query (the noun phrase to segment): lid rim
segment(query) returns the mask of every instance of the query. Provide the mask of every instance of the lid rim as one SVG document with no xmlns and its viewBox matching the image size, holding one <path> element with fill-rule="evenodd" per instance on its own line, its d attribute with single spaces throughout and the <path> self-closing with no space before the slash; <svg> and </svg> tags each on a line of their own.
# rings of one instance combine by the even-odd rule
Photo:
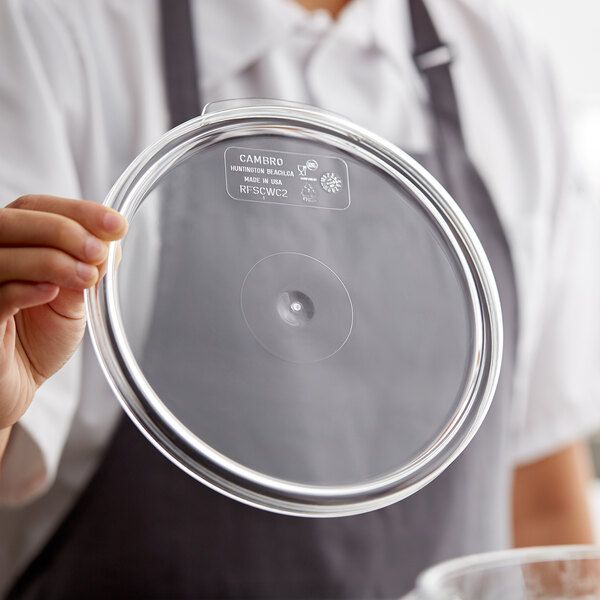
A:
<svg viewBox="0 0 600 600">
<path fill-rule="evenodd" d="M 474 435 L 488 410 L 498 380 L 502 350 L 502 326 L 499 296 L 487 258 L 470 224 L 442 186 L 412 158 L 395 146 L 340 117 L 305 107 L 273 106 L 266 104 L 206 113 L 170 131 L 136 158 L 119 179 L 105 200 L 105 205 L 121 210 L 126 217 L 132 217 L 150 188 L 193 147 L 197 147 L 200 136 L 237 127 L 241 121 L 263 127 L 266 119 L 270 124 L 294 123 L 299 131 L 348 137 L 353 147 L 378 159 L 384 170 L 412 192 L 428 210 L 452 244 L 469 287 L 480 339 L 472 364 L 474 373 L 460 407 L 437 440 L 430 443 L 426 453 L 403 468 L 360 485 L 342 486 L 313 486 L 291 483 L 258 473 L 225 457 L 197 438 L 166 409 L 147 382 L 140 385 L 139 376 L 145 381 L 125 340 L 118 303 L 116 243 L 111 246 L 106 277 L 96 290 L 85 291 L 86 303 L 92 340 L 106 377 L 127 413 L 146 437 L 167 457 L 191 475 L 218 491 L 251 505 L 286 514 L 313 516 L 338 516 L 354 514 L 382 507 L 412 494 L 434 478 L 459 455 Z M 453 448 L 443 457 L 443 452 L 452 444 Z"/>
</svg>

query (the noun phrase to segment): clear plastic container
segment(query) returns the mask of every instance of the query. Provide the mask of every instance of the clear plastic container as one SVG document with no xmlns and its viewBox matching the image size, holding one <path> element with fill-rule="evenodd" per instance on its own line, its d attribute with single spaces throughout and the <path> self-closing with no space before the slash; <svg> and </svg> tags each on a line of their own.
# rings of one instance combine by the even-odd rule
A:
<svg viewBox="0 0 600 600">
<path fill-rule="evenodd" d="M 442 563 L 427 570 L 418 579 L 415 592 L 406 599 L 413 600 L 595 600 L 600 598 L 600 547 L 590 546 L 557 546 L 519 549 L 469 556 Z"/>
<path fill-rule="evenodd" d="M 433 479 L 457 457 L 478 429 L 492 400 L 500 369 L 502 333 L 500 306 L 494 279 L 479 241 L 454 201 L 424 167 L 395 146 L 340 117 L 306 106 L 259 101 L 243 105 L 219 102 L 201 116 L 174 129 L 138 157 L 117 182 L 105 201 L 130 219 L 120 264 L 116 244 L 110 247 L 106 277 L 86 298 L 92 340 L 107 378 L 129 416 L 153 444 L 186 472 L 213 488 L 249 504 L 282 513 L 315 516 L 349 515 L 378 508 L 410 495 Z"/>
</svg>

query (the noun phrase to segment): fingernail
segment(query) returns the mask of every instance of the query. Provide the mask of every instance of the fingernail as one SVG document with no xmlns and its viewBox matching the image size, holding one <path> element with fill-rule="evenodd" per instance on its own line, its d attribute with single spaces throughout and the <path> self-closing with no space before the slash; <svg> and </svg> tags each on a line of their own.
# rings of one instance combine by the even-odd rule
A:
<svg viewBox="0 0 600 600">
<path fill-rule="evenodd" d="M 86 281 L 90 280 L 96 277 L 97 271 L 96 267 L 87 264 L 82 262 L 78 262 L 76 268 L 78 276 L 83 280 Z"/>
<path fill-rule="evenodd" d="M 112 211 L 106 213 L 103 220 L 103 226 L 105 230 L 110 233 L 117 233 L 126 228 L 127 224 L 126 219 L 116 212 Z"/>
<path fill-rule="evenodd" d="M 89 236 L 86 241 L 85 248 L 85 255 L 87 259 L 93 260 L 97 259 L 103 256 L 105 252 L 106 248 L 105 244 L 95 237 Z"/>
<path fill-rule="evenodd" d="M 56 291 L 58 287 L 56 284 L 54 284 L 42 282 L 43 283 L 38 283 L 34 286 L 41 292 L 46 293 L 52 291 Z"/>
</svg>

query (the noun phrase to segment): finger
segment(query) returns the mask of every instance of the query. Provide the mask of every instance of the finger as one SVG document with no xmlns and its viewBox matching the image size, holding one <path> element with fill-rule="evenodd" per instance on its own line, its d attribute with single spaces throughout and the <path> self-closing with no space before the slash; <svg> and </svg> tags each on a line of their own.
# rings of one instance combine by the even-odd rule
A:
<svg viewBox="0 0 600 600">
<path fill-rule="evenodd" d="M 108 249 L 108 243 L 91 234 L 88 230 L 76 221 L 61 215 L 30 210 L 21 210 L 13 208 L 6 208 L 0 211 L 0 246 L 21 246 L 52 247 L 68 253 L 80 260 L 94 264 L 99 264 L 105 260 Z"/>
<path fill-rule="evenodd" d="M 43 195 L 29 195 L 21 197 L 8 205 L 8 208 L 22 209 L 62 215 L 78 222 L 92 234 L 106 241 L 112 241 L 122 238 L 127 230 L 127 222 L 124 217 L 114 210 L 94 202 L 82 200 Z"/>
<path fill-rule="evenodd" d="M 83 292 L 79 290 L 72 290 L 64 288 L 61 288 L 60 293 L 49 303 L 49 307 L 58 315 L 72 320 L 85 318 L 85 308 Z"/>
<path fill-rule="evenodd" d="M 7 319 L 13 316 L 20 310 L 48 303 L 52 301 L 58 295 L 60 288 L 56 285 L 45 283 L 35 283 L 13 282 L 0 286 L 0 322 L 4 322 Z"/>
<path fill-rule="evenodd" d="M 0 248 L 0 284 L 12 281 L 37 282 L 45 282 L 76 290 L 82 290 L 93 286 L 98 279 L 98 267 L 77 260 L 69 254 L 53 248 Z"/>
</svg>

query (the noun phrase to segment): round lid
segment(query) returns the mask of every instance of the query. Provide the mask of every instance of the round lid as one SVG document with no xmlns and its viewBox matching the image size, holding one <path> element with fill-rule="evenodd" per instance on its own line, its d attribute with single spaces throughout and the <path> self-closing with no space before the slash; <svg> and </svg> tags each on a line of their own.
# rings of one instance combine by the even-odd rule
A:
<svg viewBox="0 0 600 600">
<path fill-rule="evenodd" d="M 126 411 L 147 438 L 183 470 L 218 491 L 249 504 L 282 513 L 315 516 L 347 515 L 375 509 L 411 494 L 433 479 L 462 451 L 483 420 L 498 380 L 502 348 L 500 304 L 489 264 L 470 225 L 453 200 L 423 166 L 393 145 L 340 117 L 306 106 L 257 101 L 243 106 L 219 102 L 201 116 L 172 130 L 138 157 L 116 183 L 105 203 L 128 217 L 131 227 L 121 247 L 110 247 L 106 277 L 85 295 L 92 338 L 105 374 Z"/>
</svg>

